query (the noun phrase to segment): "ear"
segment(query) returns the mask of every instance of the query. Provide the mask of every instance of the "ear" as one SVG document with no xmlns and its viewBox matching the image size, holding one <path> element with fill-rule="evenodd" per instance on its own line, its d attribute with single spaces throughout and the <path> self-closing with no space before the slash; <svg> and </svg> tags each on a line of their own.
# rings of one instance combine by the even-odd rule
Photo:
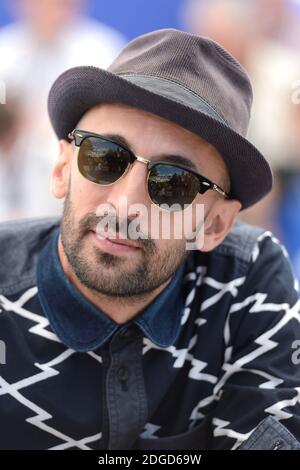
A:
<svg viewBox="0 0 300 470">
<path fill-rule="evenodd" d="M 51 189 L 52 193 L 57 199 L 64 198 L 67 192 L 70 175 L 71 167 L 71 162 L 73 151 L 72 145 L 68 141 L 64 140 L 59 140 L 59 157 L 56 162 L 53 168 L 51 178 Z"/>
<path fill-rule="evenodd" d="M 217 246 L 222 243 L 226 236 L 230 231 L 235 222 L 237 215 L 241 208 L 241 203 L 237 200 L 218 200 L 213 206 L 211 210 L 205 220 L 204 225 L 204 236 L 203 243 L 201 247 L 201 251 L 207 252 L 213 250 Z"/>
</svg>

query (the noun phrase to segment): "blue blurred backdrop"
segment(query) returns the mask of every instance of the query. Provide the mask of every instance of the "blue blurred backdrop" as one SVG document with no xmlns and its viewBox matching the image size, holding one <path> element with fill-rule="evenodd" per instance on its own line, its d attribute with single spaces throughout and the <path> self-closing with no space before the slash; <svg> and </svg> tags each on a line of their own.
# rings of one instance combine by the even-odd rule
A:
<svg viewBox="0 0 300 470">
<path fill-rule="evenodd" d="M 161 28 L 170 27 L 180 28 L 180 23 L 178 17 L 178 12 L 183 0 L 153 0 L 149 1 L 137 0 L 111 0 L 107 1 L 101 0 L 89 0 L 89 5 L 88 10 L 91 16 L 102 21 L 107 24 L 116 28 L 121 32 L 129 39 L 152 30 Z M 8 0 L 0 0 L 0 26 L 7 24 L 11 19 L 9 15 Z"/>
</svg>

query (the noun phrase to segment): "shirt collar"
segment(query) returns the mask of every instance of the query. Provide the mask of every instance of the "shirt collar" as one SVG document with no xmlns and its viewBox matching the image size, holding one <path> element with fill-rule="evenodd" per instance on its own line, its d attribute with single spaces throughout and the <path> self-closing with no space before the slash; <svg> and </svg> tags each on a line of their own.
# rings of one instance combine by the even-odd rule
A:
<svg viewBox="0 0 300 470">
<path fill-rule="evenodd" d="M 64 272 L 58 254 L 58 239 L 60 228 L 58 227 L 52 233 L 39 255 L 37 266 L 37 282 L 39 299 L 45 314 L 48 319 L 53 330 L 58 337 L 66 346 L 77 351 L 85 352 L 99 348 L 111 337 L 116 330 L 125 326 L 118 324 L 88 300 L 70 281 Z M 126 324 L 134 323 L 139 326 L 143 333 L 155 344 L 160 347 L 169 347 L 174 343 L 179 334 L 183 309 L 183 302 L 182 285 L 184 269 L 184 264 L 181 264 L 172 279 L 163 291 L 141 312 Z"/>
</svg>

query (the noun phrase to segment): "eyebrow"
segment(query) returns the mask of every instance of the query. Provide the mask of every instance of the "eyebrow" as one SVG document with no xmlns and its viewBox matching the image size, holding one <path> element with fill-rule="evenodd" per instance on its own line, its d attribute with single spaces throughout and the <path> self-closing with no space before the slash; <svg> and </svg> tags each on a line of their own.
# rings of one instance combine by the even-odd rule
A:
<svg viewBox="0 0 300 470">
<path fill-rule="evenodd" d="M 197 172 L 198 173 L 199 171 L 195 163 L 191 160 L 185 157 L 180 155 L 170 154 L 163 153 L 156 156 L 155 160 L 163 160 L 172 163 L 181 165 L 191 169 Z M 134 153 L 131 146 L 125 137 L 117 134 L 102 134 L 103 137 L 113 141 L 127 148 L 133 153 Z"/>
</svg>

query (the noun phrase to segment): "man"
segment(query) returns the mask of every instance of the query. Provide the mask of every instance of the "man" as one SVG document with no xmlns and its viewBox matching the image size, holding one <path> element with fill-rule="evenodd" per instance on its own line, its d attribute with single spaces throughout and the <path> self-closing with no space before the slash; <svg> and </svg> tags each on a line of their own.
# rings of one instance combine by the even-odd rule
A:
<svg viewBox="0 0 300 470">
<path fill-rule="evenodd" d="M 6 364 L 1 366 L 0 392 L 1 448 L 70 449 L 178 449 L 299 448 L 299 397 L 300 375 L 293 347 L 300 336 L 298 291 L 284 250 L 271 234 L 260 229 L 235 222 L 238 212 L 253 204 L 271 190 L 272 175 L 266 160 L 246 139 L 252 97 L 249 79 L 242 67 L 222 48 L 208 39 L 166 28 L 138 37 L 126 46 L 107 71 L 92 67 L 77 67 L 64 72 L 54 84 L 49 94 L 49 115 L 60 144 L 60 154 L 52 172 L 52 192 L 56 198 L 65 198 L 62 219 L 27 220 L 3 224 L 1 228 L 2 266 L 0 273 L 1 297 L 1 339 L 6 343 Z M 175 216 L 188 213 L 193 226 L 188 234 Z M 160 223 L 168 218 L 170 230 L 166 235 Z M 187 249 L 189 239 L 196 249 Z M 160 236 L 155 236 L 156 219 Z"/>
</svg>

